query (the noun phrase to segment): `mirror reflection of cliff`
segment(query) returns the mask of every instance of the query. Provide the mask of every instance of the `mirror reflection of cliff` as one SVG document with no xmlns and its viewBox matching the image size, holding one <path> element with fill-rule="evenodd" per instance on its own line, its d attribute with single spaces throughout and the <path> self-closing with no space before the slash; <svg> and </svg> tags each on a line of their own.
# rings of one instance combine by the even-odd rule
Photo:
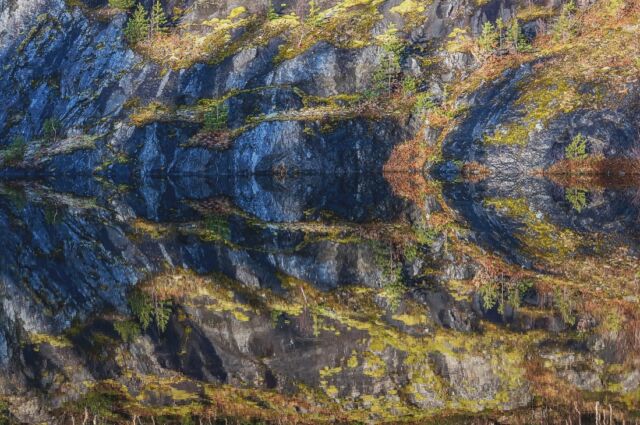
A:
<svg viewBox="0 0 640 425">
<path fill-rule="evenodd" d="M 153 180 L 131 183 L 50 181 L 2 185 L 0 219 L 3 229 L 0 346 L 1 388 L 27 421 L 91 412 L 118 421 L 132 416 L 178 418 L 186 414 L 203 417 L 243 414 L 258 418 L 339 417 L 348 420 L 390 420 L 401 415 L 417 419 L 497 408 L 518 415 L 539 393 L 567 386 L 571 398 L 616 388 L 615 413 L 622 416 L 638 387 L 633 327 L 635 312 L 609 309 L 611 316 L 593 317 L 583 307 L 596 301 L 598 293 L 553 283 L 553 275 L 539 268 L 537 277 L 518 271 L 521 265 L 552 264 L 557 252 L 545 257 L 546 245 L 531 247 L 522 226 L 533 226 L 541 240 L 570 232 L 591 235 L 595 230 L 588 206 L 581 213 L 582 221 L 567 214 L 568 202 L 550 183 L 531 183 L 526 200 L 540 200 L 541 212 L 525 213 L 521 194 L 495 192 L 490 183 L 444 187 L 444 198 L 426 188 L 420 203 L 401 199 L 384 179 L 369 176 L 329 179 L 325 176 L 284 179 L 253 178 L 215 181 L 195 179 Z M 618 193 L 596 197 L 603 223 L 634 224 L 633 205 Z M 473 251 L 476 242 L 500 255 L 490 265 Z M 518 257 L 508 257 L 512 242 L 520 249 Z M 614 227 L 614 233 L 631 236 L 630 232 Z M 462 226 L 444 219 L 456 215 Z M 565 250 L 565 262 L 578 250 Z M 585 244 L 579 251 L 594 259 Z"/>
</svg>

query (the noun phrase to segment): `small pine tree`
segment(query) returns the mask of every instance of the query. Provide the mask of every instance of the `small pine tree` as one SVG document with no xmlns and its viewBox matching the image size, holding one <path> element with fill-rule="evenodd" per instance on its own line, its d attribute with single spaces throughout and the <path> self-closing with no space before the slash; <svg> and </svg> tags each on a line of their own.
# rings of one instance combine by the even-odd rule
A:
<svg viewBox="0 0 640 425">
<path fill-rule="evenodd" d="M 149 28 L 150 36 L 157 34 L 163 33 L 167 31 L 166 24 L 167 26 L 167 20 L 162 4 L 157 0 L 156 1 L 153 6 L 150 19 Z"/>
<path fill-rule="evenodd" d="M 512 49 L 516 52 L 520 52 L 528 50 L 530 46 L 527 40 L 524 35 L 517 19 L 513 19 L 509 27 L 507 37 L 508 43 Z"/>
<path fill-rule="evenodd" d="M 519 24 L 517 19 L 513 19 L 510 26 L 508 30 L 508 42 L 513 50 L 517 52 L 518 50 L 518 45 L 520 37 L 520 32 L 521 32 Z"/>
<path fill-rule="evenodd" d="M 401 71 L 400 60 L 404 45 L 403 41 L 398 37 L 396 28 L 392 23 L 383 34 L 377 37 L 378 41 L 383 49 L 384 53 L 382 60 L 379 66 L 375 71 L 373 76 L 374 84 L 374 89 L 378 95 L 381 94 L 383 88 L 386 88 L 388 95 L 390 95 Z"/>
<path fill-rule="evenodd" d="M 574 2 L 570 0 L 570 2 L 564 5 L 561 13 L 553 28 L 553 32 L 555 41 L 565 41 L 574 33 L 575 27 L 575 23 L 573 18 L 573 14 L 576 9 Z"/>
<path fill-rule="evenodd" d="M 580 213 L 583 209 L 587 207 L 588 203 L 587 196 L 587 191 L 580 189 L 576 188 L 574 189 L 567 189 L 565 196 L 566 200 L 569 202 L 573 209 Z"/>
<path fill-rule="evenodd" d="M 499 37 L 498 33 L 496 29 L 492 23 L 487 21 L 483 24 L 482 32 L 478 40 L 478 45 L 480 49 L 484 54 L 489 55 L 493 53 L 497 47 L 499 42 Z"/>
<path fill-rule="evenodd" d="M 125 36 L 130 43 L 135 44 L 141 41 L 148 35 L 149 29 L 149 22 L 145 8 L 142 4 L 139 3 L 133 15 L 129 20 L 125 29 Z"/>
<path fill-rule="evenodd" d="M 498 35 L 498 45 L 499 49 L 503 49 L 504 45 L 504 38 L 505 24 L 502 18 L 500 16 L 496 22 L 496 28 Z"/>
<path fill-rule="evenodd" d="M 48 118 L 50 119 L 45 120 L 43 127 L 43 135 L 45 140 L 49 142 L 55 142 L 57 141 L 62 129 L 62 124 L 58 119 L 52 118 Z"/>
</svg>

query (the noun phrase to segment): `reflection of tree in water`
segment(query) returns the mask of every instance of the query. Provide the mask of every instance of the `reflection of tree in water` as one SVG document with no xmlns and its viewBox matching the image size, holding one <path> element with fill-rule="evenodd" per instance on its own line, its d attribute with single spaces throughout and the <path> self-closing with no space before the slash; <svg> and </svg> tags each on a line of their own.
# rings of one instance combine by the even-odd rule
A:
<svg viewBox="0 0 640 425">
<path fill-rule="evenodd" d="M 170 318 L 172 310 L 172 302 L 168 300 L 160 300 L 156 291 L 152 291 L 151 295 L 138 289 L 134 289 L 129 297 L 129 305 L 132 312 L 140 324 L 144 332 L 148 329 L 152 322 L 155 322 L 157 329 L 160 333 L 164 333 Z"/>
<path fill-rule="evenodd" d="M 572 207 L 575 210 L 579 213 L 585 208 L 587 207 L 587 191 L 583 189 L 575 188 L 571 188 L 566 190 L 565 197 Z"/>
<path fill-rule="evenodd" d="M 308 338 L 314 338 L 314 318 L 311 311 L 309 307 L 308 300 L 305 293 L 304 289 L 301 284 L 298 288 L 302 297 L 303 301 L 303 307 L 302 312 L 297 320 L 297 324 L 298 330 L 303 337 Z"/>
</svg>

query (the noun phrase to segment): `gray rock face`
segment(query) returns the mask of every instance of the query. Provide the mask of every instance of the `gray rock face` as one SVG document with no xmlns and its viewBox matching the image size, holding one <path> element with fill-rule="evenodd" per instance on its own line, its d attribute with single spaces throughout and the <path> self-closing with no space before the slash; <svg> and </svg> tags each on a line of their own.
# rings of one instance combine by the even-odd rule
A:
<svg viewBox="0 0 640 425">
<path fill-rule="evenodd" d="M 357 49 L 341 49 L 323 41 L 294 58 L 278 64 L 275 60 L 283 40 L 276 38 L 244 48 L 217 64 L 198 63 L 177 72 L 147 61 L 129 49 L 122 37 L 126 17 L 123 13 L 106 22 L 94 19 L 90 13 L 57 1 L 44 7 L 41 1 L 2 0 L 0 30 L 21 25 L 34 30 L 18 38 L 4 37 L 0 58 L 5 77 L 0 83 L 4 106 L 0 111 L 0 145 L 6 145 L 20 135 L 30 141 L 42 138 L 44 121 L 52 118 L 61 120 L 64 135 L 84 133 L 97 137 L 95 146 L 40 159 L 37 164 L 26 164 L 27 168 L 0 171 L 5 176 L 22 174 L 73 175 L 94 173 L 155 175 L 160 174 L 219 174 L 272 172 L 274 167 L 297 172 L 376 172 L 388 158 L 392 146 L 411 137 L 417 125 L 389 120 L 374 124 L 357 117 L 336 122 L 335 130 L 325 136 L 313 119 L 271 121 L 272 114 L 301 111 L 302 100 L 292 89 L 302 90 L 307 95 L 324 97 L 336 95 L 361 93 L 367 89 L 381 57 L 381 48 L 373 46 Z M 230 126 L 236 130 L 257 113 L 264 114 L 265 122 L 248 129 L 233 141 L 229 152 L 183 145 L 201 128 L 188 119 L 154 123 L 138 129 L 131 128 L 126 104 L 158 102 L 169 106 L 194 105 L 200 99 L 221 97 L 231 92 L 239 93 L 228 100 Z M 479 8 L 455 2 L 436 2 L 429 7 L 424 25 L 418 27 L 410 37 L 416 46 L 440 40 L 456 27 L 472 26 L 472 32 L 477 33 L 484 19 L 494 20 L 499 12 L 508 19 L 514 6 L 507 2 L 492 2 Z M 267 2 L 254 2 L 249 5 L 232 0 L 214 3 L 174 0 L 166 2 L 165 9 L 181 8 L 189 10 L 181 19 L 185 23 L 198 24 L 208 19 L 225 18 L 235 7 L 244 6 L 252 13 L 267 9 Z M 469 71 L 474 65 L 470 57 L 447 54 L 432 84 L 434 92 L 454 73 Z M 377 35 L 391 22 L 401 26 L 406 23 L 390 9 L 399 2 L 390 2 L 382 7 L 383 19 L 374 30 Z M 414 58 L 405 65 L 406 69 L 420 67 Z M 122 164 L 123 157 L 135 160 L 135 164 Z M 104 2 L 86 2 L 89 7 L 101 6 Z M 326 8 L 336 2 L 322 2 Z M 292 8 L 286 7 L 280 12 L 287 13 Z"/>
<path fill-rule="evenodd" d="M 640 388 L 640 371 L 637 370 L 627 375 L 622 377 L 620 383 L 625 393 L 630 393 L 636 391 Z"/>
<path fill-rule="evenodd" d="M 19 134 L 28 140 L 40 136 L 44 122 L 50 118 L 59 119 L 66 128 L 92 128 L 96 134 L 108 129 L 103 123 L 104 119 L 116 115 L 136 85 L 134 76 L 129 73 L 137 62 L 133 53 L 124 47 L 121 34 L 125 19 L 123 15 L 106 24 L 89 22 L 78 9 L 70 11 L 54 6 L 38 17 L 33 32 L 25 39 L 0 54 L 0 59 L 5 71 L 5 76 L 0 83 L 0 90 L 3 94 L 4 104 L 0 114 L 0 140 L 5 143 Z"/>
<path fill-rule="evenodd" d="M 270 174 L 278 170 L 295 174 L 303 173 L 339 174 L 359 172 L 379 173 L 396 140 L 405 132 L 393 122 L 381 122 L 375 123 L 362 120 L 349 120 L 334 130 L 324 133 L 319 132 L 316 124 L 306 125 L 297 121 L 283 121 L 265 122 L 239 136 L 230 150 L 218 151 L 201 148 L 175 148 L 186 141 L 194 132 L 189 128 L 184 128 L 176 132 L 174 126 L 157 124 L 135 131 L 127 143 L 141 148 L 133 164 L 134 169 L 142 175 L 159 175 L 163 174 L 182 175 L 229 175 Z M 313 129 L 314 136 L 305 135 L 305 127 Z"/>
<path fill-rule="evenodd" d="M 0 0 L 0 55 L 4 48 L 17 38 L 16 36 L 22 31 L 30 27 L 31 23 L 37 15 L 47 9 L 54 10 L 58 9 L 63 5 L 63 1 L 54 0 L 50 1 L 34 0 Z"/>
<path fill-rule="evenodd" d="M 532 78 L 532 64 L 526 64 L 515 70 L 509 70 L 496 81 L 481 89 L 468 99 L 470 110 L 461 123 L 448 137 L 443 149 L 446 158 L 467 161 L 477 161 L 488 167 L 495 179 L 503 181 L 507 184 L 520 176 L 530 175 L 534 170 L 543 170 L 564 157 L 565 149 L 576 135 L 580 134 L 588 139 L 588 154 L 601 155 L 608 158 L 628 155 L 640 128 L 636 119 L 640 102 L 640 95 L 636 89 L 630 90 L 623 101 L 618 103 L 616 109 L 581 109 L 568 113 L 560 113 L 543 126 L 541 124 L 527 134 L 522 144 L 506 145 L 497 145 L 485 143 L 485 137 L 515 124 L 522 124 L 522 118 L 527 112 L 518 102 L 521 93 L 519 86 Z"/>
<path fill-rule="evenodd" d="M 380 61 L 381 55 L 381 49 L 376 47 L 369 47 L 361 49 L 357 54 L 350 50 L 337 49 L 322 41 L 308 51 L 297 57 L 282 64 L 265 78 L 266 85 L 296 85 L 312 95 L 326 97 L 343 93 L 356 93 L 364 91 L 370 84 L 371 75 Z"/>
<path fill-rule="evenodd" d="M 457 358 L 438 352 L 430 356 L 435 365 L 435 372 L 448 383 L 449 389 L 454 399 L 465 401 L 478 401 L 495 399 L 499 391 L 504 391 L 504 381 L 498 376 L 499 372 L 492 367 L 491 360 L 477 355 L 467 355 L 461 358 Z M 505 403 L 505 408 L 509 409 L 528 404 L 532 398 L 527 384 L 523 382 L 519 387 L 509 389 L 509 396 Z"/>
<path fill-rule="evenodd" d="M 206 174 L 269 173 L 276 167 L 295 172 L 355 172 L 380 170 L 392 147 L 410 134 L 402 123 L 385 122 L 377 123 L 356 119 L 344 122 L 325 136 L 314 121 L 270 121 L 270 114 L 297 110 L 303 106 L 299 96 L 292 93 L 291 87 L 297 87 L 309 95 L 322 96 L 361 92 L 368 86 L 371 74 L 379 60 L 379 49 L 373 47 L 353 50 L 338 49 L 326 43 L 320 43 L 296 58 L 275 65 L 274 59 L 280 42 L 275 39 L 261 47 L 247 47 L 216 65 L 196 64 L 182 71 L 163 70 L 155 64 L 147 63 L 127 47 L 122 36 L 126 16 L 122 13 L 107 23 L 89 18 L 78 8 L 67 8 L 60 2 L 35 18 L 38 4 L 21 1 L 16 4 L 3 3 L 5 15 L 11 10 L 11 19 L 20 19 L 27 25 L 33 24 L 33 31 L 24 37 L 6 41 L 6 48 L 0 52 L 0 62 L 5 76 L 0 83 L 4 104 L 0 111 L 0 145 L 6 145 L 19 136 L 29 141 L 42 138 L 44 121 L 54 118 L 61 121 L 64 134 L 87 133 L 98 138 L 94 147 L 43 159 L 21 174 L 73 175 L 94 173 L 99 169 L 108 173 L 134 173 L 144 175 L 171 174 Z M 253 94 L 239 94 L 229 100 L 231 127 L 238 127 L 258 111 L 267 117 L 265 121 L 241 134 L 227 151 L 181 146 L 199 130 L 199 126 L 179 121 L 152 124 L 135 130 L 131 128 L 124 105 L 136 99 L 144 104 L 154 101 L 170 105 L 193 105 L 199 99 L 220 97 L 231 91 L 256 90 Z M 187 19 L 202 19 L 231 10 L 234 2 L 226 2 L 220 10 L 208 9 L 197 2 Z M 120 159 L 123 155 L 137 160 L 134 165 L 123 166 Z M 5 18 L 5 27 L 18 24 Z M 17 176 L 20 169 L 3 173 Z"/>
<path fill-rule="evenodd" d="M 594 392 L 601 391 L 603 387 L 602 382 L 597 373 L 587 370 L 575 371 L 577 370 L 567 370 L 559 373 L 560 377 L 581 390 L 585 391 Z"/>
</svg>

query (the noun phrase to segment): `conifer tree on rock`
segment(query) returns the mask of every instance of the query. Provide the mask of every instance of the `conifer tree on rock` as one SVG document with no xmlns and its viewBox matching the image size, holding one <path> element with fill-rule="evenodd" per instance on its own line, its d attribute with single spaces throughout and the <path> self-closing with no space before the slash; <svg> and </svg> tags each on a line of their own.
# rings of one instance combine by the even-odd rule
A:
<svg viewBox="0 0 640 425">
<path fill-rule="evenodd" d="M 152 8 L 149 27 L 149 31 L 151 36 L 158 34 L 165 33 L 167 30 L 167 19 L 162 5 L 159 0 L 156 0 Z"/>
<path fill-rule="evenodd" d="M 142 4 L 139 3 L 133 15 L 128 22 L 124 32 L 127 39 L 130 43 L 135 44 L 143 40 L 148 35 L 150 26 L 147 12 Z"/>
</svg>

